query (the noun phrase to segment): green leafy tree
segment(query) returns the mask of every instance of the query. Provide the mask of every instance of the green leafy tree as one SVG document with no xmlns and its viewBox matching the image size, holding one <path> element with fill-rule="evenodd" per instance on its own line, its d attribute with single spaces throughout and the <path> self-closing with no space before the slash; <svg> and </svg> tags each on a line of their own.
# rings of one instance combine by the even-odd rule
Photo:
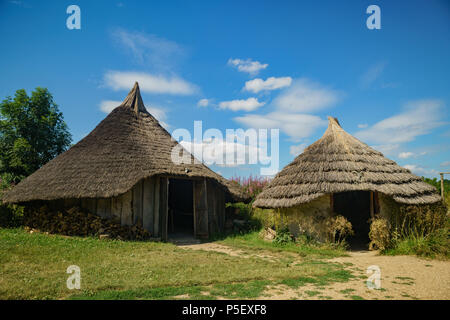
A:
<svg viewBox="0 0 450 320">
<path fill-rule="evenodd" d="M 14 177 L 16 183 L 22 178 L 29 175 L 69 147 L 71 142 L 71 135 L 61 113 L 56 105 L 50 92 L 45 88 L 38 87 L 32 93 L 30 98 L 25 90 L 21 89 L 16 91 L 14 99 L 8 97 L 0 103 L 0 175 L 8 174 Z"/>
</svg>

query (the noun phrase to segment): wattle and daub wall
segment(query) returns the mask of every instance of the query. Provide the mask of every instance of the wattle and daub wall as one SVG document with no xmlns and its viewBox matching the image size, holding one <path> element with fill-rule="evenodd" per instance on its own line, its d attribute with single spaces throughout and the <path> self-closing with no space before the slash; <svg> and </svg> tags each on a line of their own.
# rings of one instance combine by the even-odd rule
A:
<svg viewBox="0 0 450 320">
<path fill-rule="evenodd" d="M 302 234 L 306 234 L 322 241 L 327 240 L 326 227 L 325 223 L 327 218 L 338 215 L 339 213 L 333 211 L 331 199 L 332 195 L 328 194 L 317 198 L 307 203 L 288 208 L 275 209 L 280 215 L 282 220 L 286 223 L 289 228 L 289 230 L 294 236 L 298 236 Z M 401 205 L 396 202 L 390 197 L 380 193 L 378 193 L 379 212 L 376 215 L 388 219 L 399 212 Z M 363 213 L 368 215 L 368 220 L 371 218 L 369 213 Z"/>
</svg>

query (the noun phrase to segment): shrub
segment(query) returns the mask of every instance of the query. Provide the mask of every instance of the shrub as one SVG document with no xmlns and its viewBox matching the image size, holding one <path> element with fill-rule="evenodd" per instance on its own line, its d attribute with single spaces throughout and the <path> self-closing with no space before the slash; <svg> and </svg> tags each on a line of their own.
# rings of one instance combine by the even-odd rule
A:
<svg viewBox="0 0 450 320">
<path fill-rule="evenodd" d="M 252 203 L 254 201 L 256 197 L 268 183 L 270 181 L 266 178 L 262 177 L 255 177 L 251 175 L 247 178 L 238 177 L 234 177 L 230 180 L 240 185 L 243 189 L 246 196 L 250 198 Z"/>
<path fill-rule="evenodd" d="M 376 217 L 371 220 L 369 235 L 370 241 L 369 246 L 369 250 L 374 250 L 378 249 L 380 250 L 384 250 L 389 247 L 391 239 L 390 234 L 390 226 L 388 220 L 381 217 Z"/>
<path fill-rule="evenodd" d="M 18 176 L 8 173 L 4 173 L 0 175 L 0 227 L 9 228 L 13 228 L 21 226 L 23 223 L 23 215 L 24 207 L 17 205 L 9 205 L 2 203 L 1 199 L 3 193 L 16 183 L 19 180 L 23 177 Z"/>
<path fill-rule="evenodd" d="M 1 204 L 1 200 L 0 203 L 0 227 L 7 228 L 15 228 L 21 226 L 23 223 L 23 212 L 24 208 L 22 206 Z"/>
<path fill-rule="evenodd" d="M 335 244 L 340 245 L 344 243 L 345 239 L 349 236 L 354 234 L 354 231 L 352 229 L 352 225 L 346 218 L 341 215 L 336 215 L 338 216 L 329 217 L 325 219 L 325 229 L 328 237 L 328 241 Z"/>
<path fill-rule="evenodd" d="M 273 243 L 280 245 L 284 245 L 289 243 L 294 242 L 294 238 L 290 232 L 288 227 L 287 226 L 283 226 L 283 227 L 276 230 L 276 234 L 273 240 Z"/>
</svg>

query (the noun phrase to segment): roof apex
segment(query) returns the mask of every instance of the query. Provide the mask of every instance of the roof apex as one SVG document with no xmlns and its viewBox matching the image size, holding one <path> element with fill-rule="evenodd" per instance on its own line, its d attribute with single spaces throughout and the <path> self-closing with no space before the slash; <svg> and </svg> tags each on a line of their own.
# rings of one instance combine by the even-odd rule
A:
<svg viewBox="0 0 450 320">
<path fill-rule="evenodd" d="M 329 116 L 328 115 L 329 127 L 331 127 L 332 125 L 336 125 L 340 127 L 341 127 L 341 126 L 337 118 Z"/>
<path fill-rule="evenodd" d="M 122 106 L 129 108 L 135 111 L 136 113 L 141 112 L 147 112 L 147 111 L 145 107 L 141 96 L 138 82 L 136 81 L 131 91 L 130 91 L 125 99 L 121 105 Z"/>
</svg>

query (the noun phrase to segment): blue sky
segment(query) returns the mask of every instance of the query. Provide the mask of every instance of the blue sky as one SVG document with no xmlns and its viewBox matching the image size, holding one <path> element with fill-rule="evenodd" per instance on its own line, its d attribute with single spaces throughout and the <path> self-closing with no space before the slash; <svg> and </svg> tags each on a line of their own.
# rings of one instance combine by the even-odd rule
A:
<svg viewBox="0 0 450 320">
<path fill-rule="evenodd" d="M 150 1 L 16 1 L 0 1 L 0 36 L 2 40 L 0 55 L 0 97 L 12 96 L 19 87 L 29 92 L 37 86 L 49 88 L 62 112 L 76 142 L 92 130 L 106 115 L 116 101 L 122 101 L 135 80 L 139 80 L 144 101 L 147 107 L 171 132 L 179 127 L 193 130 L 194 120 L 203 120 L 203 129 L 217 128 L 224 132 L 228 128 L 280 128 L 280 169 L 290 162 L 306 146 L 320 138 L 326 128 L 326 117 L 330 115 L 338 118 L 344 129 L 418 175 L 438 177 L 438 171 L 450 171 L 450 3 L 446 1 Z M 211 166 L 226 177 L 255 175 L 259 174 L 259 165 Z M 369 30 L 366 26 L 366 8 L 373 3 L 381 8 L 381 30 Z M 69 30 L 66 26 L 67 6 L 77 4 L 81 10 L 81 30 Z"/>
</svg>

